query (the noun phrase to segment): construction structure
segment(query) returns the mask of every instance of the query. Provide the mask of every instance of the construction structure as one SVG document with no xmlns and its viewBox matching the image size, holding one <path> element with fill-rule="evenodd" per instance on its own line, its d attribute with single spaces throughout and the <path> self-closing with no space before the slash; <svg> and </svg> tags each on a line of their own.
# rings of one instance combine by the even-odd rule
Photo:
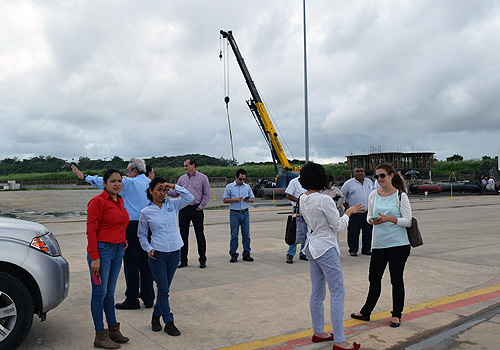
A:
<svg viewBox="0 0 500 350">
<path fill-rule="evenodd" d="M 374 174 L 376 166 L 381 163 L 390 163 L 395 169 L 405 175 L 409 170 L 417 171 L 425 177 L 425 174 L 428 173 L 428 178 L 431 179 L 431 172 L 434 167 L 434 152 L 411 152 L 407 153 L 401 152 L 376 152 L 372 153 L 347 156 L 347 165 L 349 170 L 351 171 L 356 167 L 363 167 L 368 176 Z"/>
</svg>

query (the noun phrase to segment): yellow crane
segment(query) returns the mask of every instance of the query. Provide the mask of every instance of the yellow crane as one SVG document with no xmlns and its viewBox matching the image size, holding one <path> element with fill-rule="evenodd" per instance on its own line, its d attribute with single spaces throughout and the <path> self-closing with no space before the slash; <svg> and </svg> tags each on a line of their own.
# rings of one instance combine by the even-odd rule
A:
<svg viewBox="0 0 500 350">
<path fill-rule="evenodd" d="M 270 149 L 276 174 L 276 187 L 286 187 L 291 179 L 298 176 L 298 172 L 302 167 L 294 167 L 290 165 L 276 131 L 248 70 L 231 31 L 225 31 L 221 30 L 219 34 L 229 42 L 244 77 L 251 94 L 251 99 L 246 102 L 262 132 L 267 143 Z M 283 174 L 279 171 L 277 163 L 281 165 Z"/>
</svg>

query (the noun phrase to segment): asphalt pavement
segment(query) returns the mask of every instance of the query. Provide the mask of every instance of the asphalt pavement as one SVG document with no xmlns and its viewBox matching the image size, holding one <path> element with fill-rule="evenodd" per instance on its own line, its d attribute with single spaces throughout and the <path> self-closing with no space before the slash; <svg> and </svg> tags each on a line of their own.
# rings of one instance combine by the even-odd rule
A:
<svg viewBox="0 0 500 350">
<path fill-rule="evenodd" d="M 405 268 L 406 305 L 400 328 L 390 328 L 391 288 L 388 273 L 384 276 L 382 294 L 369 323 L 351 319 L 349 313 L 359 311 L 364 302 L 368 288 L 368 256 L 351 257 L 348 253 L 345 232 L 341 236 L 341 259 L 346 289 L 344 323 L 347 340 L 361 343 L 363 349 L 497 349 L 500 314 L 500 197 L 496 195 L 481 196 L 471 195 L 452 198 L 441 196 L 411 196 L 410 201 L 424 238 L 424 245 L 413 250 Z M 311 343 L 312 328 L 309 311 L 310 280 L 307 262 L 295 258 L 293 264 L 286 264 L 284 236 L 287 215 L 291 210 L 287 200 L 256 200 L 250 211 L 253 262 L 229 263 L 229 210 L 221 201 L 223 189 L 217 189 L 205 213 L 205 230 L 207 241 L 207 269 L 198 268 L 194 232 L 190 236 L 189 266 L 177 271 L 172 283 L 170 298 L 176 325 L 182 333 L 179 337 L 170 337 L 165 332 L 151 332 L 151 309 L 117 310 L 117 317 L 123 333 L 131 339 L 121 349 L 331 349 L 332 343 Z M 94 332 L 90 312 L 90 281 L 86 259 L 85 213 L 88 200 L 100 192 L 95 190 L 47 190 L 0 192 L 0 208 L 3 214 L 22 217 L 42 223 L 54 232 L 70 265 L 71 278 L 69 295 L 63 303 L 48 313 L 46 321 L 42 322 L 36 317 L 29 335 L 19 349 L 93 349 Z M 121 272 L 115 295 L 117 303 L 124 299 L 125 281 Z M 327 329 L 331 328 L 328 310 L 325 314 Z M 327 295 L 324 308 L 330 307 Z"/>
</svg>

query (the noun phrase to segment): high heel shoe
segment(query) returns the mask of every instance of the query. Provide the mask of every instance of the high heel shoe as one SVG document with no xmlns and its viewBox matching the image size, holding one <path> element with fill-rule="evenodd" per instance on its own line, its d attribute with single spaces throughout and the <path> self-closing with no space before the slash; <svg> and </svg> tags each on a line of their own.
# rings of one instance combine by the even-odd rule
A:
<svg viewBox="0 0 500 350">
<path fill-rule="evenodd" d="M 399 322 L 396 322 L 390 321 L 390 327 L 395 328 L 399 327 L 401 324 L 401 318 L 399 318 Z"/>
<path fill-rule="evenodd" d="M 352 318 L 364 321 L 370 321 L 370 316 L 361 315 L 357 315 L 354 313 L 353 313 L 350 315 L 351 317 Z"/>
</svg>

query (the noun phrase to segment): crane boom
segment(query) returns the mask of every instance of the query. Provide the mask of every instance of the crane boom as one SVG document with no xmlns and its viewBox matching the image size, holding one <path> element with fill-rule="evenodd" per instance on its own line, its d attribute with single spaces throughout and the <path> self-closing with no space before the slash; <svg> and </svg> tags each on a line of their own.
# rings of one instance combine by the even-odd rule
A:
<svg viewBox="0 0 500 350">
<path fill-rule="evenodd" d="M 252 97 L 247 103 L 262 132 L 271 151 L 276 172 L 279 173 L 275 162 L 278 161 L 283 168 L 283 171 L 291 171 L 296 169 L 291 167 L 277 134 L 260 96 L 250 74 L 243 58 L 239 50 L 231 31 L 225 31 L 221 30 L 220 33 L 229 42 L 249 89 Z"/>
</svg>

